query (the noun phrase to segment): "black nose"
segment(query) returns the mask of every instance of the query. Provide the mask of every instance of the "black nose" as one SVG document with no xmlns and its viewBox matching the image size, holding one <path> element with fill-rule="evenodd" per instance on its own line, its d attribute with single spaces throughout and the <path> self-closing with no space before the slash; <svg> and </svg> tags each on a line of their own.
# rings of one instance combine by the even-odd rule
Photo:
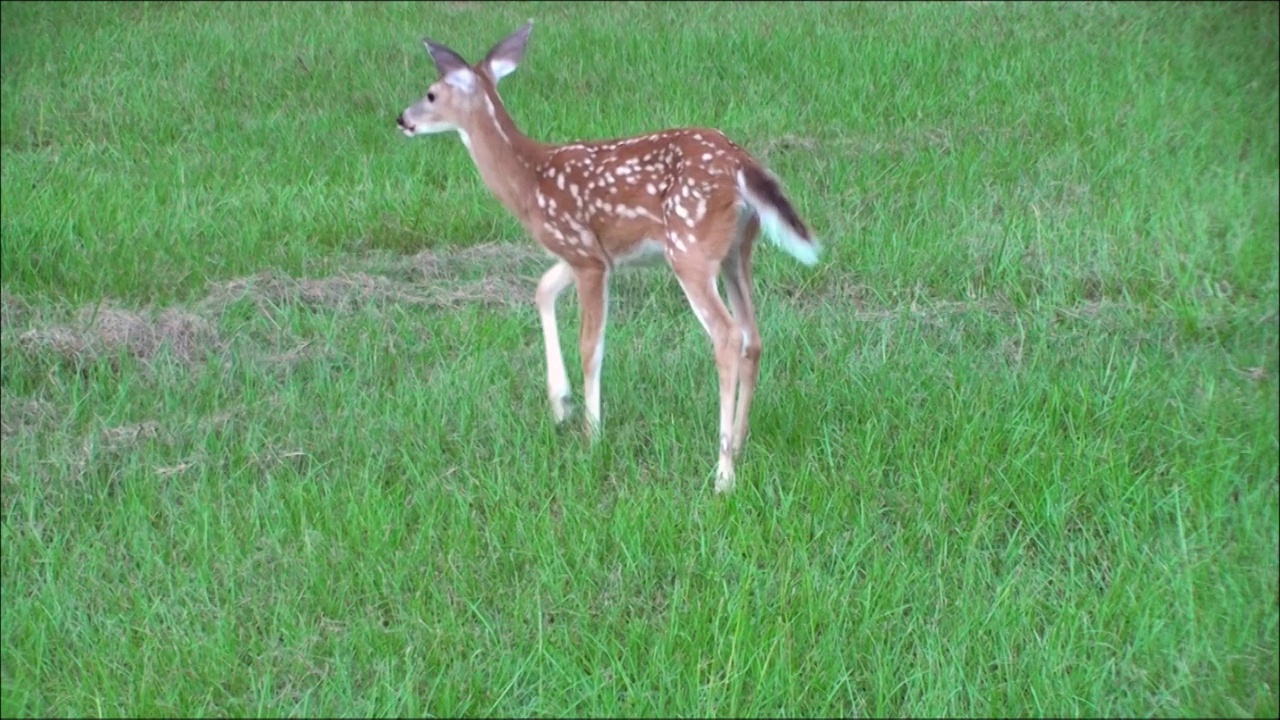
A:
<svg viewBox="0 0 1280 720">
<path fill-rule="evenodd" d="M 404 128 L 405 126 L 404 117 L 402 113 L 396 117 L 396 122 L 399 127 Z"/>
</svg>

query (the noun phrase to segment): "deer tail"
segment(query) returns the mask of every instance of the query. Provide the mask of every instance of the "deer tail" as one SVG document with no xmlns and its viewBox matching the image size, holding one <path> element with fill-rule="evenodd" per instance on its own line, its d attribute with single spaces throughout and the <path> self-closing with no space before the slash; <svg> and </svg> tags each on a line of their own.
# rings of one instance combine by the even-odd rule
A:
<svg viewBox="0 0 1280 720">
<path fill-rule="evenodd" d="M 758 164 L 746 161 L 737 174 L 737 183 L 740 196 L 751 210 L 759 216 L 762 230 L 771 241 L 798 261 L 809 266 L 816 265 L 821 248 L 788 199 L 783 193 L 778 180 Z"/>
</svg>

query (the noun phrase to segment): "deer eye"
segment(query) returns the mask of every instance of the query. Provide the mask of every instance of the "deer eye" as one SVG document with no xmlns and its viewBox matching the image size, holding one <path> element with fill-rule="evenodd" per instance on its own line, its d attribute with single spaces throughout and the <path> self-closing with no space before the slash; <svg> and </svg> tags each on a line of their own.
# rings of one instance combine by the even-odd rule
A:
<svg viewBox="0 0 1280 720">
<path fill-rule="evenodd" d="M 428 92 L 426 96 L 426 98 L 429 103 L 433 103 L 435 101 L 436 97 L 434 93 L 432 92 Z"/>
</svg>

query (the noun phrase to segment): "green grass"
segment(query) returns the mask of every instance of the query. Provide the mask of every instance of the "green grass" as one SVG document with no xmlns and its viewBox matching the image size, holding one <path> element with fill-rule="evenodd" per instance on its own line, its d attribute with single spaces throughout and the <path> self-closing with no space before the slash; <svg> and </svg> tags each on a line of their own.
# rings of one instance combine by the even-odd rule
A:
<svg viewBox="0 0 1280 720">
<path fill-rule="evenodd" d="M 0 76 L 3 598 L 0 710 L 3 715 L 413 715 L 1276 716 L 1278 696 L 1280 98 L 1276 4 L 509 4 L 3 3 Z M 619 136 L 683 124 L 716 125 L 769 164 L 829 251 L 812 271 L 765 245 L 755 255 L 764 352 L 761 385 L 735 494 L 713 495 L 717 401 L 710 345 L 667 271 L 616 278 L 604 375 L 604 439 L 596 446 L 551 419 L 532 287 L 549 262 L 487 193 L 456 138 L 403 139 L 393 121 L 435 78 L 418 38 L 427 33 L 473 60 L 530 16 L 536 24 L 526 61 L 502 86 L 505 103 L 528 134 L 550 141 Z M 565 350 L 578 397 L 575 299 L 560 303 Z"/>
</svg>

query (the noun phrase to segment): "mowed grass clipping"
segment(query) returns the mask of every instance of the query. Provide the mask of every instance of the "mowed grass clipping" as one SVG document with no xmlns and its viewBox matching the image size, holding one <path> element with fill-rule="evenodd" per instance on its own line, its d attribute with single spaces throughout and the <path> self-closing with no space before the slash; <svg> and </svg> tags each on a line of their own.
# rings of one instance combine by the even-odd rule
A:
<svg viewBox="0 0 1280 720">
<path fill-rule="evenodd" d="M 998 3 L 4 3 L 0 34 L 2 535 L 1 711 L 4 716 L 88 715 L 921 716 L 1277 716 L 1278 697 L 1280 117 L 1276 4 Z M 734 494 L 713 495 L 717 395 L 710 343 L 666 271 L 615 277 L 603 379 L 604 437 L 597 446 L 551 420 L 533 288 L 550 261 L 488 194 L 456 136 L 405 140 L 393 120 L 436 76 L 419 38 L 427 34 L 473 60 L 528 18 L 536 20 L 528 55 L 501 92 L 525 132 L 547 142 L 612 137 L 688 124 L 717 126 L 769 164 L 828 250 L 812 271 L 763 244 L 754 256 L 764 367 Z M 580 398 L 573 293 L 559 304 L 565 353 Z"/>
</svg>

